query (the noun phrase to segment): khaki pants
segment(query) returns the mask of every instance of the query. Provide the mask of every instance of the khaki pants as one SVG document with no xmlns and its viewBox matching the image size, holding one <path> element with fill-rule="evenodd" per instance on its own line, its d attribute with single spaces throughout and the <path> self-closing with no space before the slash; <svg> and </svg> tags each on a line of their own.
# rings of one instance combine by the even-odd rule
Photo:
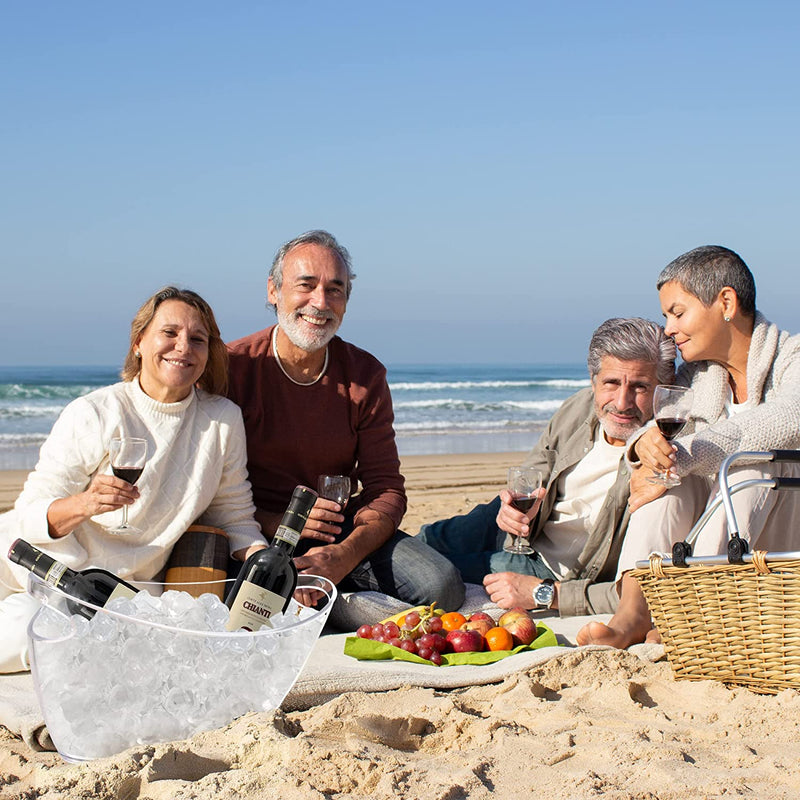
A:
<svg viewBox="0 0 800 800">
<path fill-rule="evenodd" d="M 682 479 L 682 483 L 632 514 L 620 557 L 617 576 L 635 567 L 636 561 L 646 560 L 652 552 L 669 553 L 673 543 L 684 540 L 702 513 L 719 497 L 719 487 L 716 479 L 691 476 Z M 731 496 L 740 536 L 749 542 L 750 548 L 778 552 L 800 550 L 800 490 L 783 489 L 779 490 L 759 486 L 746 489 Z M 724 554 L 730 534 L 724 509 L 721 505 L 706 523 L 693 546 L 693 553 L 698 556 Z M 753 478 L 800 477 L 800 465 L 792 463 L 768 463 L 730 469 L 728 476 L 730 486 Z"/>
</svg>

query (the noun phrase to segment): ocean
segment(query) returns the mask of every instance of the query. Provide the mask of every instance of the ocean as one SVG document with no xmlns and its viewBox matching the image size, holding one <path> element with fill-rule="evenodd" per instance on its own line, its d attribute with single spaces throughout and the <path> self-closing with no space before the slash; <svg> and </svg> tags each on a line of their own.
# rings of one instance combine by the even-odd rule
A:
<svg viewBox="0 0 800 800">
<path fill-rule="evenodd" d="M 552 414 L 566 397 L 590 383 L 584 364 L 448 365 L 388 365 L 387 372 L 393 399 L 398 447 L 401 455 L 528 451 Z M 0 469 L 32 469 L 36 462 L 39 448 L 63 407 L 74 398 L 118 380 L 118 368 L 112 367 L 0 367 Z"/>
</svg>

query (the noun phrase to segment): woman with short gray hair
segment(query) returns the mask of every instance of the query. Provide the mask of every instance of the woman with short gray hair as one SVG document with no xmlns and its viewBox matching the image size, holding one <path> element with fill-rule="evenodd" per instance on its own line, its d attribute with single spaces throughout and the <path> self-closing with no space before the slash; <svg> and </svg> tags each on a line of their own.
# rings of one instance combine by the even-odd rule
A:
<svg viewBox="0 0 800 800">
<path fill-rule="evenodd" d="M 628 454 L 632 467 L 630 506 L 633 513 L 619 561 L 618 586 L 621 592 L 619 608 L 608 625 L 590 623 L 578 633 L 578 642 L 625 646 L 656 637 L 642 591 L 628 571 L 651 553 L 670 551 L 673 543 L 683 540 L 715 496 L 716 476 L 724 459 L 735 452 L 800 448 L 800 337 L 778 329 L 756 310 L 755 282 L 749 268 L 735 252 L 720 246 L 703 246 L 679 256 L 662 271 L 657 284 L 667 334 L 673 338 L 684 360 L 675 382 L 693 388 L 693 403 L 687 424 L 680 435 L 669 442 L 654 425 L 634 434 L 628 442 Z M 784 551 L 798 548 L 797 518 L 800 513 L 800 492 L 776 492 L 760 485 L 735 493 L 733 503 L 741 537 L 762 550 Z M 728 536 L 725 514 L 719 508 L 702 530 L 693 546 L 699 556 L 725 552 Z M 769 463 L 731 469 L 732 482 L 775 476 L 800 476 L 798 465 Z M 669 490 L 646 481 L 649 474 L 670 470 L 681 478 L 681 484 Z"/>
</svg>

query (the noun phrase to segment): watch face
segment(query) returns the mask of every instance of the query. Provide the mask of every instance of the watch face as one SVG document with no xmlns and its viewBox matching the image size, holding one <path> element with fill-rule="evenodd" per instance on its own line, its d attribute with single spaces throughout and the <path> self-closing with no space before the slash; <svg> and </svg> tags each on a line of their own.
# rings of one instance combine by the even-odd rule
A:
<svg viewBox="0 0 800 800">
<path fill-rule="evenodd" d="M 554 594 L 554 588 L 552 584 L 548 583 L 541 583 L 537 588 L 534 594 L 534 598 L 539 605 L 549 607 L 552 602 Z"/>
</svg>

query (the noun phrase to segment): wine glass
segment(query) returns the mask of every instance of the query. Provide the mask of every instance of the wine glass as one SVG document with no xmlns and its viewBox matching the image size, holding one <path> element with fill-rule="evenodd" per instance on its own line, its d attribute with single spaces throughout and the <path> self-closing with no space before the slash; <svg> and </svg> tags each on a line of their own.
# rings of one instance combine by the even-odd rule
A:
<svg viewBox="0 0 800 800">
<path fill-rule="evenodd" d="M 536 501 L 542 482 L 541 472 L 534 467 L 509 467 L 507 486 L 512 498 L 512 505 L 518 510 L 524 513 L 530 510 Z M 521 543 L 522 536 L 516 536 L 513 543 L 504 547 L 504 551 L 517 554 L 528 555 L 534 552 L 533 548 L 526 544 Z"/>
<path fill-rule="evenodd" d="M 115 476 L 133 485 L 137 482 L 144 468 L 147 456 L 147 443 L 144 439 L 132 437 L 112 438 L 109 447 L 109 453 L 112 470 Z M 111 532 L 125 534 L 135 533 L 136 529 L 128 524 L 128 505 L 122 505 L 122 524 L 116 528 L 110 529 Z"/>
<path fill-rule="evenodd" d="M 671 385 L 658 385 L 655 389 L 653 399 L 654 418 L 659 430 L 669 442 L 678 435 L 687 423 L 693 400 L 693 391 L 687 387 Z M 679 485 L 681 481 L 677 476 L 668 470 L 647 478 L 649 482 L 669 488 Z"/>
<path fill-rule="evenodd" d="M 338 503 L 343 511 L 349 501 L 351 489 L 351 481 L 349 476 L 343 475 L 329 475 L 320 475 L 318 479 L 318 494 L 322 497 Z"/>
</svg>

